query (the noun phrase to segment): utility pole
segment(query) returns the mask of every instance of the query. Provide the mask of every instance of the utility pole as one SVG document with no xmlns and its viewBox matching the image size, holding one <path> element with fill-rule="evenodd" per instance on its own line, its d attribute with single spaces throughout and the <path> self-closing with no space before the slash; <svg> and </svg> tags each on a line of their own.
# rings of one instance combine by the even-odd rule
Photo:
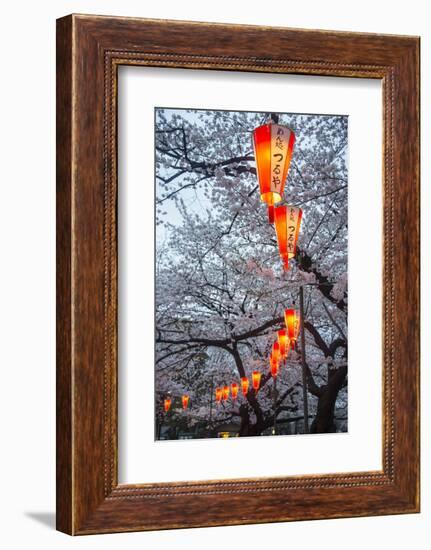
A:
<svg viewBox="0 0 431 550">
<path fill-rule="evenodd" d="M 212 414 L 213 398 L 214 386 L 213 379 L 214 381 L 214 377 L 212 374 L 211 378 L 210 391 L 210 412 L 209 421 L 210 435 L 212 435 Z"/>
<path fill-rule="evenodd" d="M 304 306 L 303 287 L 301 284 L 300 289 L 300 321 L 301 343 L 301 350 L 302 372 L 303 398 L 304 425 L 304 433 L 309 434 L 308 415 L 308 396 L 307 387 L 306 364 L 305 335 L 304 324 Z"/>
<path fill-rule="evenodd" d="M 158 423 L 157 436 L 157 440 L 160 440 L 161 435 L 162 423 L 162 419 L 160 414 L 158 414 Z"/>
<path fill-rule="evenodd" d="M 277 375 L 273 376 L 273 401 L 274 417 L 273 434 L 276 435 L 277 431 L 276 409 L 277 401 Z"/>
</svg>

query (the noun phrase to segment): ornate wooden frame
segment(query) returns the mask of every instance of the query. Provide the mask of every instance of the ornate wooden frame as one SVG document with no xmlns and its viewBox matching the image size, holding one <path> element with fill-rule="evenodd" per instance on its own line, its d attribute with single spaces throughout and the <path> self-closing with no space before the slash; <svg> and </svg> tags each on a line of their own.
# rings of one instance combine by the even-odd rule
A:
<svg viewBox="0 0 431 550">
<path fill-rule="evenodd" d="M 281 521 L 419 512 L 419 38 L 411 37 L 187 22 L 72 15 L 57 21 L 57 529 L 70 534 L 80 534 Z M 343 76 L 381 79 L 383 84 L 384 122 L 384 190 L 383 341 L 383 470 L 342 474 L 155 484 L 119 485 L 117 479 L 117 308 L 116 199 L 117 195 L 116 136 L 117 67 L 124 64 L 131 65 Z"/>
</svg>

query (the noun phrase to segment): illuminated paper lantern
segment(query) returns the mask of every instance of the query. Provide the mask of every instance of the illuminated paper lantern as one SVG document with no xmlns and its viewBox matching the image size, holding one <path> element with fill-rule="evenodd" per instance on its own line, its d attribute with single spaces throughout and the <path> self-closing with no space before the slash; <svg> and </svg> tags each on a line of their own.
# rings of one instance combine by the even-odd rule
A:
<svg viewBox="0 0 431 550">
<path fill-rule="evenodd" d="M 280 345 L 278 341 L 278 340 L 274 342 L 272 348 L 272 356 L 274 359 L 275 360 L 279 361 L 281 354 L 280 349 Z"/>
<path fill-rule="evenodd" d="M 249 383 L 249 381 L 247 377 L 242 377 L 241 380 L 241 387 L 243 395 L 246 395 L 248 391 Z"/>
<path fill-rule="evenodd" d="M 217 403 L 220 403 L 222 398 L 222 394 L 223 394 L 222 388 L 218 387 L 215 391 L 215 398 Z"/>
<path fill-rule="evenodd" d="M 222 394 L 223 396 L 223 400 L 226 401 L 228 399 L 229 395 L 229 386 L 225 386 L 224 385 Z"/>
<path fill-rule="evenodd" d="M 273 343 L 272 350 L 270 356 L 270 367 L 272 376 L 276 376 L 278 372 L 280 359 L 281 359 L 280 345 L 278 341 L 278 340 Z"/>
<path fill-rule="evenodd" d="M 288 270 L 288 261 L 296 255 L 296 248 L 300 227 L 302 216 L 302 209 L 292 206 L 283 205 L 274 208 L 274 213 L 275 227 L 279 249 L 279 252 L 284 264 L 285 269 Z"/>
<path fill-rule="evenodd" d="M 256 128 L 253 132 L 253 141 L 258 179 L 260 188 L 261 200 L 269 206 L 272 206 L 281 201 L 293 150 L 295 140 L 295 136 L 292 130 L 285 126 L 273 123 L 269 123 Z"/>
<path fill-rule="evenodd" d="M 298 313 L 293 309 L 286 309 L 284 314 L 285 320 L 288 336 L 293 347 L 297 339 L 299 333 L 300 323 L 300 317 Z"/>
<path fill-rule="evenodd" d="M 293 258 L 296 254 L 296 250 L 302 217 L 302 210 L 298 207 L 287 205 L 287 247 L 288 259 Z"/>
<path fill-rule="evenodd" d="M 231 386 L 231 395 L 233 400 L 235 400 L 237 398 L 238 392 L 238 384 L 236 383 L 232 383 Z"/>
<path fill-rule="evenodd" d="M 278 363 L 279 360 L 277 356 L 272 352 L 271 353 L 269 359 L 270 364 L 272 365 L 274 363 Z"/>
<path fill-rule="evenodd" d="M 258 391 L 260 384 L 261 377 L 261 373 L 258 371 L 253 371 L 252 374 L 252 383 L 253 387 L 256 392 Z"/>
<path fill-rule="evenodd" d="M 280 351 L 280 355 L 283 360 L 287 359 L 290 343 L 288 335 L 287 329 L 282 329 L 277 332 L 277 333 Z"/>
<path fill-rule="evenodd" d="M 187 395 L 183 395 L 182 398 L 182 403 L 183 409 L 187 409 L 188 407 L 189 400 L 189 396 Z"/>
<path fill-rule="evenodd" d="M 171 406 L 171 400 L 169 397 L 164 400 L 164 411 L 167 413 L 169 410 Z"/>
<path fill-rule="evenodd" d="M 271 375 L 275 378 L 278 374 L 279 370 L 279 362 L 276 360 L 272 360 L 270 364 L 271 371 Z"/>
<path fill-rule="evenodd" d="M 272 353 L 271 354 L 269 358 L 269 359 L 271 371 L 274 369 L 272 368 L 277 368 L 279 364 L 279 358 Z"/>
</svg>

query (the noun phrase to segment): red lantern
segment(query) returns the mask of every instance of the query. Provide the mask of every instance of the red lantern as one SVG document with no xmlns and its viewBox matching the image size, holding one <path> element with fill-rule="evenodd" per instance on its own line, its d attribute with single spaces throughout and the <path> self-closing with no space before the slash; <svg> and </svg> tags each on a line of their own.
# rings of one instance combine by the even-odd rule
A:
<svg viewBox="0 0 431 550">
<path fill-rule="evenodd" d="M 242 377 L 241 380 L 241 387 L 243 395 L 246 395 L 248 391 L 249 383 L 249 381 L 247 377 Z"/>
<path fill-rule="evenodd" d="M 233 400 L 235 400 L 237 398 L 238 392 L 238 384 L 236 383 L 232 383 L 231 386 L 231 395 Z"/>
<path fill-rule="evenodd" d="M 271 360 L 270 366 L 271 368 L 271 374 L 274 378 L 275 377 L 278 375 L 279 367 L 279 362 L 276 360 Z"/>
<path fill-rule="evenodd" d="M 281 355 L 280 350 L 280 345 L 278 341 L 278 340 L 274 342 L 272 348 L 272 357 L 275 359 L 273 360 L 279 361 Z"/>
<path fill-rule="evenodd" d="M 272 376 L 276 376 L 278 372 L 280 359 L 281 359 L 280 346 L 279 342 L 275 341 L 273 344 L 271 353 L 270 358 L 270 362 L 271 372 Z"/>
<path fill-rule="evenodd" d="M 294 257 L 296 253 L 296 246 L 299 233 L 302 216 L 302 210 L 299 208 L 291 206 L 282 205 L 274 208 L 274 212 L 275 226 L 280 255 L 284 263 L 284 266 L 287 271 L 288 267 L 288 260 Z"/>
<path fill-rule="evenodd" d="M 222 394 L 223 396 L 223 400 L 226 401 L 228 399 L 229 395 L 229 386 L 225 386 L 224 385 Z"/>
<path fill-rule="evenodd" d="M 222 388 L 218 387 L 217 389 L 216 387 L 215 394 L 216 402 L 219 403 L 221 402 L 222 396 Z"/>
<path fill-rule="evenodd" d="M 283 360 L 287 359 L 290 344 L 287 331 L 286 329 L 282 329 L 278 331 L 278 340 L 280 349 L 280 353 L 281 357 Z"/>
<path fill-rule="evenodd" d="M 293 347 L 295 342 L 297 339 L 299 333 L 300 323 L 300 317 L 298 313 L 293 309 L 286 309 L 284 314 L 285 320 L 288 336 Z"/>
<path fill-rule="evenodd" d="M 271 207 L 282 199 L 284 187 L 288 172 L 295 140 L 295 136 L 292 130 L 288 127 L 273 123 L 269 123 L 256 128 L 253 132 L 253 140 L 256 164 L 261 196 L 261 200 Z"/>
<path fill-rule="evenodd" d="M 252 383 L 253 387 L 256 392 L 258 391 L 260 384 L 261 377 L 261 373 L 258 371 L 253 371 L 252 374 Z"/>
<path fill-rule="evenodd" d="M 171 400 L 169 397 L 164 400 L 164 411 L 167 413 L 169 410 L 171 406 Z"/>
<path fill-rule="evenodd" d="M 183 409 L 187 409 L 188 407 L 189 400 L 189 396 L 187 395 L 183 395 L 182 398 L 182 403 Z"/>
</svg>

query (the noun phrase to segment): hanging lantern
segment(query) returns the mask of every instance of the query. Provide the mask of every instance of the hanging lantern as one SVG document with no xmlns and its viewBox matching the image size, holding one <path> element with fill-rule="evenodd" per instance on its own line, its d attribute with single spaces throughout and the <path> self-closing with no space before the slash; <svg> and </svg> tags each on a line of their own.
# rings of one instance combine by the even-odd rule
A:
<svg viewBox="0 0 431 550">
<path fill-rule="evenodd" d="M 296 253 L 296 246 L 299 233 L 302 216 L 302 209 L 292 206 L 283 205 L 274 208 L 274 212 L 275 226 L 280 255 L 283 261 L 285 269 L 286 271 L 288 268 L 288 260 L 294 257 Z"/>
<path fill-rule="evenodd" d="M 276 360 L 272 359 L 270 363 L 271 373 L 272 376 L 275 377 L 278 375 L 279 367 L 279 362 Z"/>
<path fill-rule="evenodd" d="M 229 395 L 229 386 L 225 386 L 224 385 L 222 394 L 223 396 L 223 400 L 226 401 L 228 399 Z"/>
<path fill-rule="evenodd" d="M 282 199 L 284 187 L 288 172 L 295 140 L 295 136 L 292 130 L 285 126 L 273 123 L 269 123 L 256 128 L 253 132 L 253 141 L 259 186 L 260 186 L 261 200 L 271 207 Z"/>
<path fill-rule="evenodd" d="M 242 392 L 244 396 L 247 394 L 249 385 L 249 381 L 247 377 L 242 377 L 241 380 L 241 386 Z"/>
<path fill-rule="evenodd" d="M 280 349 L 280 345 L 278 341 L 278 340 L 274 342 L 272 348 L 272 355 L 274 359 L 275 360 L 279 361 L 281 354 Z"/>
<path fill-rule="evenodd" d="M 288 336 L 293 348 L 296 341 L 299 333 L 300 323 L 300 317 L 298 313 L 293 309 L 286 309 L 284 314 L 285 320 Z"/>
<path fill-rule="evenodd" d="M 280 355 L 283 360 L 287 359 L 290 344 L 287 329 L 282 329 L 277 332 L 279 345 L 280 349 Z"/>
<path fill-rule="evenodd" d="M 231 395 L 233 400 L 235 400 L 237 398 L 238 392 L 238 384 L 236 383 L 232 383 L 231 386 Z"/>
<path fill-rule="evenodd" d="M 289 258 L 293 258 L 296 254 L 296 249 L 297 243 L 302 217 L 302 210 L 298 207 L 291 206 L 287 205 L 287 250 Z M 275 211 L 274 214 L 275 217 Z"/>
<path fill-rule="evenodd" d="M 258 391 L 260 384 L 261 377 L 261 373 L 258 371 L 253 371 L 252 374 L 252 383 L 253 387 L 256 392 Z"/>
<path fill-rule="evenodd" d="M 171 406 L 171 398 L 167 397 L 164 401 L 164 410 L 166 414 L 169 410 Z"/>
<path fill-rule="evenodd" d="M 271 372 L 272 376 L 276 376 L 278 372 L 280 359 L 281 359 L 280 345 L 278 341 L 278 340 L 273 343 L 273 344 L 270 356 L 270 364 Z"/>
<path fill-rule="evenodd" d="M 219 403 L 221 402 L 223 391 L 222 393 L 222 388 L 218 387 L 215 391 L 215 398 L 217 403 Z"/>
<path fill-rule="evenodd" d="M 182 403 L 183 409 L 187 409 L 188 407 L 189 400 L 189 396 L 187 395 L 183 395 L 182 398 Z"/>
<path fill-rule="evenodd" d="M 278 370 L 279 362 L 279 361 L 278 357 L 273 354 L 275 353 L 271 353 L 269 359 L 271 371 L 271 374 L 273 370 L 276 369 Z"/>
</svg>

